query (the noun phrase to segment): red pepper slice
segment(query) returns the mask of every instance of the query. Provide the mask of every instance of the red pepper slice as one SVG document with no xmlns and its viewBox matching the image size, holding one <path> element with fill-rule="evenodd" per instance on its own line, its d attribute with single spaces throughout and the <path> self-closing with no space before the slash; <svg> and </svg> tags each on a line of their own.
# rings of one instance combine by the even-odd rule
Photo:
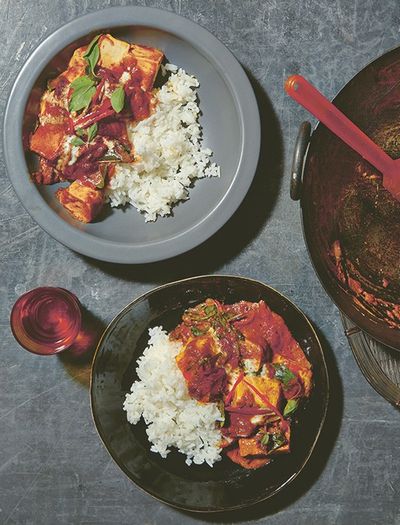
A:
<svg viewBox="0 0 400 525">
<path fill-rule="evenodd" d="M 300 381 L 296 380 L 293 382 L 287 387 L 283 389 L 283 392 L 286 399 L 292 399 L 300 396 L 302 392 L 302 385 L 298 382 Z"/>
<path fill-rule="evenodd" d="M 98 104 L 100 102 L 100 98 L 101 90 L 102 90 L 105 83 L 105 79 L 103 77 L 97 86 L 95 93 L 92 99 L 92 103 L 94 104 Z"/>
<path fill-rule="evenodd" d="M 244 380 L 244 381 L 255 394 L 274 412 L 281 420 L 283 422 L 285 421 L 282 414 L 280 412 L 276 407 L 269 402 L 268 398 L 264 395 L 255 387 L 250 383 L 248 381 Z"/>
<path fill-rule="evenodd" d="M 244 377 L 244 373 L 245 372 L 241 371 L 232 388 L 229 392 L 225 400 L 225 405 L 228 405 L 232 399 L 235 391 L 237 387 L 243 379 Z"/>
<path fill-rule="evenodd" d="M 270 409 L 257 407 L 249 407 L 245 406 L 243 407 L 229 406 L 225 406 L 225 410 L 228 412 L 232 413 L 236 413 L 244 415 L 264 415 L 273 414 L 273 413 Z"/>
<path fill-rule="evenodd" d="M 106 98 L 102 105 L 96 109 L 87 114 L 83 116 L 78 117 L 74 122 L 75 128 L 79 127 L 80 128 L 85 128 L 93 124 L 98 121 L 108 117 L 116 113 L 112 107 L 110 99 Z"/>
</svg>

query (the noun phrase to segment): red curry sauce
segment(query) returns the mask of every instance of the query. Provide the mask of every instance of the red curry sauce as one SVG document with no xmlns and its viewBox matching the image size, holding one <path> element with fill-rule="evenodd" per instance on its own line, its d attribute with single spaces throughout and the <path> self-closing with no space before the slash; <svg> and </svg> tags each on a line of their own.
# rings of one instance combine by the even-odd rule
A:
<svg viewBox="0 0 400 525">
<path fill-rule="evenodd" d="M 221 428 L 221 446 L 231 460 L 247 468 L 255 469 L 269 463 L 273 454 L 290 453 L 290 432 L 293 415 L 303 400 L 309 396 L 312 388 L 312 375 L 311 366 L 300 346 L 291 334 L 282 317 L 275 313 L 262 301 L 255 303 L 243 301 L 227 306 L 214 299 L 208 299 L 203 303 L 184 312 L 182 321 L 169 336 L 183 343 L 183 348 L 177 357 L 177 363 L 186 381 L 190 396 L 202 403 L 217 402 L 224 414 L 224 422 Z"/>
<path fill-rule="evenodd" d="M 83 222 L 91 222 L 101 210 L 104 199 L 104 189 L 114 172 L 115 162 L 127 163 L 135 161 L 134 149 L 128 137 L 127 124 L 148 118 L 152 110 L 152 91 L 154 82 L 164 54 L 158 49 L 125 42 L 114 38 L 109 33 L 96 36 L 89 45 L 76 49 L 69 62 L 66 70 L 49 82 L 40 100 L 36 126 L 30 136 L 28 148 L 39 156 L 38 169 L 31 176 L 37 184 L 51 184 L 68 180 L 71 185 L 56 192 L 57 199 L 75 218 Z"/>
</svg>

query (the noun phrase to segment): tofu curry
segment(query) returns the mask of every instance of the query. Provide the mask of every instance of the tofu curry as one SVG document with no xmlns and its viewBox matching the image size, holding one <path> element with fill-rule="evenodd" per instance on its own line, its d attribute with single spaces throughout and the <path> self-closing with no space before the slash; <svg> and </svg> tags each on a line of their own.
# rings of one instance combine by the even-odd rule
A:
<svg viewBox="0 0 400 525">
<path fill-rule="evenodd" d="M 31 175 L 36 184 L 50 184 L 67 181 L 72 184 L 57 191 L 56 196 L 60 203 L 78 220 L 86 223 L 93 221 L 102 208 L 105 200 L 105 186 L 117 162 L 129 163 L 134 161 L 135 154 L 127 132 L 127 123 L 143 120 L 150 115 L 153 105 L 152 89 L 164 54 L 158 49 L 132 44 L 116 39 L 107 33 L 95 37 L 90 44 L 76 49 L 69 62 L 67 69 L 51 81 L 41 98 L 36 128 L 30 136 L 28 148 L 39 156 L 38 169 Z"/>
<path fill-rule="evenodd" d="M 183 348 L 176 358 L 177 364 L 185 379 L 190 396 L 200 402 L 217 402 L 224 415 L 224 422 L 221 427 L 221 446 L 232 461 L 248 469 L 256 469 L 269 463 L 273 456 L 289 453 L 291 444 L 291 426 L 294 415 L 303 401 L 309 397 L 312 387 L 312 373 L 311 366 L 300 346 L 292 336 L 282 317 L 274 312 L 262 301 L 255 303 L 243 301 L 227 306 L 214 299 L 208 299 L 196 307 L 186 310 L 179 325 L 170 333 L 170 338 L 183 342 Z"/>
</svg>

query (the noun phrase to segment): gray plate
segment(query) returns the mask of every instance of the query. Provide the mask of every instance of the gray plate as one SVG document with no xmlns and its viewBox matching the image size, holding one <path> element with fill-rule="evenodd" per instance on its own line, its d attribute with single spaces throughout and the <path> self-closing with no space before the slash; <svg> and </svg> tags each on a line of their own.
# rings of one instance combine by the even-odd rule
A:
<svg viewBox="0 0 400 525">
<path fill-rule="evenodd" d="M 4 123 L 4 149 L 8 174 L 17 194 L 26 209 L 41 227 L 56 239 L 75 251 L 100 260 L 122 263 L 142 263 L 165 259 L 192 249 L 215 233 L 231 216 L 240 204 L 248 190 L 256 170 L 260 146 L 260 122 L 257 104 L 250 82 L 239 63 L 225 46 L 207 31 L 196 24 L 172 13 L 155 9 L 138 7 L 112 8 L 87 15 L 72 21 L 56 31 L 40 44 L 24 65 L 13 86 L 6 109 Z M 169 61 L 180 66 L 198 78 L 200 83 L 199 94 L 204 141 L 203 145 L 214 150 L 214 159 L 221 167 L 221 178 L 198 180 L 190 191 L 190 199 L 174 207 L 173 216 L 158 219 L 155 223 L 144 223 L 144 217 L 132 207 L 112 209 L 108 206 L 105 214 L 96 223 L 84 224 L 77 222 L 60 206 L 54 197 L 56 186 L 38 187 L 31 182 L 21 140 L 23 124 L 27 117 L 27 102 L 32 92 L 42 90 L 49 74 L 54 68 L 54 57 L 66 59 L 71 55 L 64 49 L 72 44 L 76 46 L 89 41 L 92 35 L 108 30 L 117 38 L 161 48 Z"/>
</svg>

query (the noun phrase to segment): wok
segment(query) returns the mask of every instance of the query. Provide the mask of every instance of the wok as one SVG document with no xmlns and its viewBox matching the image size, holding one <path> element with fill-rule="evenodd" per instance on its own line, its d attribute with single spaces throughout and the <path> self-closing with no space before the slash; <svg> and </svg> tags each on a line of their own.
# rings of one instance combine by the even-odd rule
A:
<svg viewBox="0 0 400 525">
<path fill-rule="evenodd" d="M 300 199 L 304 237 L 314 269 L 327 292 L 340 310 L 362 330 L 380 342 L 400 351 L 400 322 L 393 322 L 393 308 L 381 305 L 400 305 L 400 205 L 381 187 L 381 174 L 320 123 L 312 132 L 310 123 L 305 122 L 301 125 L 295 148 L 290 191 L 294 200 Z M 368 65 L 347 84 L 332 102 L 394 159 L 400 157 L 400 47 L 386 53 Z M 335 257 L 335 241 L 339 242 L 346 260 L 345 275 L 339 279 Z M 365 295 L 354 292 L 360 283 Z M 380 299 L 379 305 L 371 302 L 370 297 Z"/>
</svg>

